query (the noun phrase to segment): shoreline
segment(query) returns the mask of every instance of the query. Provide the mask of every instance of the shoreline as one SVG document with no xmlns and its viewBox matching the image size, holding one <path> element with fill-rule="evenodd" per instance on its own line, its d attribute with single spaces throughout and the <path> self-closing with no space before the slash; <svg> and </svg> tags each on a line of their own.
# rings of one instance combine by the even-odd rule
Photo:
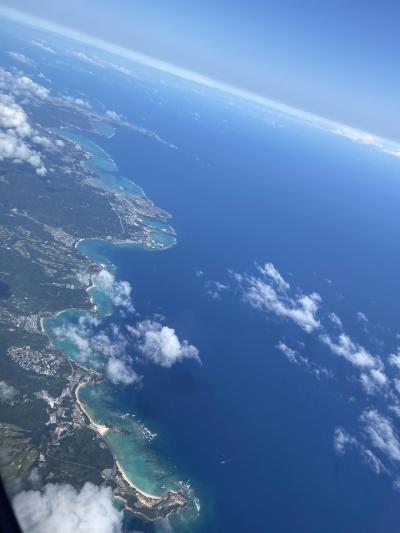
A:
<svg viewBox="0 0 400 533">
<path fill-rule="evenodd" d="M 84 381 L 79 383 L 75 390 L 75 396 L 77 403 L 88 419 L 89 419 L 90 425 L 93 429 L 99 433 L 101 437 L 105 436 L 109 430 L 110 429 L 106 426 L 101 424 L 96 423 L 89 415 L 87 411 L 84 407 L 82 403 L 79 398 L 79 389 L 81 389 L 89 383 L 90 382 Z M 115 456 L 114 459 L 115 461 Z"/>
<path fill-rule="evenodd" d="M 83 381 L 76 387 L 75 391 L 75 395 L 76 401 L 80 408 L 89 420 L 91 426 L 94 431 L 98 432 L 103 439 L 111 429 L 106 426 L 96 422 L 92 419 L 79 398 L 79 390 L 87 386 L 89 382 Z M 161 497 L 148 493 L 142 489 L 137 486 L 128 476 L 125 471 L 120 464 L 109 447 L 107 442 L 106 443 L 113 457 L 118 471 L 125 481 L 131 487 L 141 495 L 146 498 L 151 499 L 157 502 L 161 500 Z"/>
<path fill-rule="evenodd" d="M 73 311 L 88 313 L 92 315 L 96 315 L 96 303 L 91 293 L 96 287 L 95 277 L 103 268 L 114 273 L 117 267 L 107 258 L 99 254 L 90 254 L 91 250 L 82 250 L 80 245 L 86 241 L 97 241 L 108 245 L 121 246 L 128 246 L 134 248 L 140 248 L 147 252 L 164 251 L 177 245 L 177 237 L 174 228 L 166 222 L 173 217 L 169 213 L 160 210 L 163 216 L 154 218 L 154 226 L 143 221 L 140 222 L 151 230 L 156 230 L 161 234 L 169 234 L 172 242 L 165 243 L 155 237 L 151 240 L 138 241 L 130 239 L 121 239 L 110 237 L 84 237 L 76 238 L 73 248 L 92 263 L 95 271 L 91 273 L 88 287 L 81 284 L 81 288 L 88 295 L 91 308 L 72 308 L 64 309 L 52 314 L 51 318 L 56 318 L 66 312 Z M 97 433 L 107 447 L 113 458 L 116 477 L 118 476 L 132 489 L 143 506 L 150 507 L 158 505 L 168 495 L 178 495 L 179 491 L 167 489 L 160 495 L 151 494 L 141 489 L 131 480 L 105 438 L 111 429 L 105 425 L 95 422 L 80 399 L 79 396 L 80 390 L 93 381 L 89 380 L 83 380 L 78 383 L 73 392 L 76 403 L 89 422 L 88 427 Z M 94 370 L 86 368 L 70 357 L 63 350 L 59 350 L 72 365 L 82 369 L 89 377 L 95 375 L 99 380 L 104 379 L 103 375 Z M 40 317 L 40 326 L 42 333 L 48 338 L 50 345 L 54 347 L 52 340 L 46 330 L 45 321 L 48 317 Z M 143 197 L 152 206 L 156 206 L 147 196 L 142 188 L 132 181 L 135 186 L 143 193 Z M 116 167 L 113 172 L 117 172 L 118 168 L 113 160 L 105 150 L 94 145 L 103 152 L 103 157 L 107 156 Z M 97 155 L 86 151 L 81 148 L 82 152 L 89 157 Z M 97 175 L 86 163 L 86 170 L 91 174 Z M 168 229 L 157 227 L 156 222 L 165 224 Z M 61 138 L 65 138 L 70 142 L 76 142 L 61 134 Z M 127 502 L 123 497 L 119 496 L 120 500 Z M 145 514 L 141 513 L 145 519 L 149 519 Z M 148 216 L 149 223 L 153 217 Z M 133 508 L 131 512 L 138 513 Z"/>
</svg>

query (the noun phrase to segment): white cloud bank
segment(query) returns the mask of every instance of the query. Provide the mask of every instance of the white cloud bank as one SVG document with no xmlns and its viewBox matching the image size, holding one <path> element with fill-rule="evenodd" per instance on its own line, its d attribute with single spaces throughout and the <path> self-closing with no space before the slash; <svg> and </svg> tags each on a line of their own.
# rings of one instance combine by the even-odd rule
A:
<svg viewBox="0 0 400 533">
<path fill-rule="evenodd" d="M 0 6 L 0 16 L 34 27 L 47 30 L 115 55 L 146 66 L 193 83 L 205 89 L 211 89 L 227 96 L 231 100 L 235 97 L 240 101 L 246 101 L 260 105 L 260 110 L 271 111 L 280 113 L 314 127 L 368 146 L 394 156 L 400 157 L 400 143 L 379 137 L 336 122 L 271 99 L 231 85 L 223 82 L 140 53 L 135 51 L 72 29 L 9 7 Z M 44 41 L 32 43 L 43 49 L 54 52 Z M 124 67 L 118 67 L 119 71 L 130 74 L 129 70 Z M 82 61 L 87 59 L 81 56 Z M 89 58 L 89 63 L 94 61 Z"/>
<path fill-rule="evenodd" d="M 34 82 L 26 77 L 16 77 L 0 68 L 0 156 L 0 161 L 9 160 L 15 163 L 26 163 L 35 168 L 37 174 L 41 176 L 46 175 L 47 171 L 42 162 L 41 155 L 28 144 L 31 142 L 44 146 L 45 141 L 51 142 L 43 136 L 39 136 L 36 131 L 32 128 L 27 115 L 23 108 L 15 100 L 13 94 L 4 94 L 1 91 L 7 88 L 8 82 L 5 78 L 9 75 L 12 80 L 19 79 L 17 94 L 20 90 L 25 93 L 36 89 Z"/>
<path fill-rule="evenodd" d="M 0 89 L 15 96 L 25 98 L 35 98 L 39 100 L 45 100 L 49 98 L 50 91 L 45 87 L 37 83 L 33 80 L 19 71 L 15 72 L 10 72 L 0 66 Z"/>
<path fill-rule="evenodd" d="M 122 533 L 122 512 L 114 507 L 111 489 L 107 488 L 99 488 L 88 481 L 79 492 L 71 486 L 51 484 L 46 485 L 43 492 L 32 490 L 21 492 L 15 496 L 12 503 L 19 522 L 23 530 L 30 533 L 87 533 L 91 531 L 98 533 Z"/>
</svg>

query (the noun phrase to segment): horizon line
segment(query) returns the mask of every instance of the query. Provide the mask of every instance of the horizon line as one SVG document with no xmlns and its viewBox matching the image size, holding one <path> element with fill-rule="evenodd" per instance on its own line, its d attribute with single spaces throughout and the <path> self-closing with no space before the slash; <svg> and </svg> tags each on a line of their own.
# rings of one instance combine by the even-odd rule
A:
<svg viewBox="0 0 400 533">
<path fill-rule="evenodd" d="M 0 5 L 0 17 L 33 28 L 47 31 L 79 42 L 98 49 L 188 81 L 223 92 L 280 112 L 307 122 L 311 125 L 360 143 L 372 146 L 381 151 L 400 158 L 400 142 L 369 133 L 359 129 L 289 105 L 284 103 L 216 79 L 211 78 L 196 72 L 136 51 L 60 24 L 24 12 L 16 9 Z"/>
</svg>

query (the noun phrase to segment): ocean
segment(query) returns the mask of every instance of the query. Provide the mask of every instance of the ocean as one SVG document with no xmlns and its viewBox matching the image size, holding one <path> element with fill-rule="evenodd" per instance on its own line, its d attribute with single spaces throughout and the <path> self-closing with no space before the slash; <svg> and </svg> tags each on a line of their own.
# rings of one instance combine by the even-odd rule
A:
<svg viewBox="0 0 400 533">
<path fill-rule="evenodd" d="M 176 232 L 176 244 L 160 252 L 96 242 L 85 244 L 85 252 L 113 263 L 117 278 L 131 283 L 135 308 L 142 318 L 163 315 L 166 324 L 199 349 L 202 364 L 186 360 L 168 369 L 149 364 L 137 363 L 144 378 L 142 387 L 105 384 L 84 388 L 80 396 L 95 420 L 129 427 L 129 438 L 109 437 L 109 444 L 142 489 L 159 493 L 166 487 L 177 487 L 179 480 L 190 482 L 192 494 L 201 503 L 198 520 L 190 516 L 171 520 L 172 530 L 200 532 L 343 533 L 396 531 L 400 518 L 399 495 L 388 476 L 375 474 L 354 450 L 340 457 L 334 452 L 333 435 L 337 425 L 356 432 L 361 410 L 371 404 L 343 360 L 333 355 L 319 340 L 288 320 L 260 312 L 245 303 L 234 273 L 256 274 L 258 265 L 271 261 L 293 288 L 307 294 L 318 291 L 324 303 L 320 314 L 337 313 L 352 338 L 383 355 L 396 349 L 398 328 L 400 191 L 399 162 L 388 155 L 240 101 L 230 102 L 207 91 L 206 95 L 149 81 L 98 80 L 77 71 L 73 82 L 78 88 L 177 146 L 177 150 L 141 133 L 119 128 L 111 139 L 86 135 L 112 157 L 120 175 L 133 182 L 132 191 L 143 191 L 156 205 L 173 215 L 170 224 Z M 313 364 L 329 369 L 329 375 L 317 377 L 300 364 L 293 364 L 276 348 L 280 340 L 301 350 Z M 134 318 L 115 313 L 104 320 L 124 328 Z M 369 330 L 364 329 L 356 317 L 361 310 L 369 319 Z M 156 530 L 158 526 L 134 524 L 135 529 Z M 60 319 L 73 322 L 78 317 L 75 312 Z M 383 409 L 385 400 L 377 398 L 373 403 Z M 216 293 L 214 281 L 227 286 Z M 57 70 L 49 74 L 56 85 Z"/>
</svg>

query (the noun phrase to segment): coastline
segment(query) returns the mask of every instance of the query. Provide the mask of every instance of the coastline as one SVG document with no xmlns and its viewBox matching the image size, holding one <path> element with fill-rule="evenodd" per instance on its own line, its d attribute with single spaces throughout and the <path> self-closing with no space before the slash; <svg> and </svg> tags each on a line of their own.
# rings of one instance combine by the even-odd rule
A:
<svg viewBox="0 0 400 533">
<path fill-rule="evenodd" d="M 79 384 L 75 390 L 75 395 L 76 401 L 80 408 L 84 413 L 89 420 L 90 421 L 90 425 L 93 429 L 99 433 L 101 437 L 105 436 L 109 430 L 110 429 L 106 426 L 101 424 L 96 423 L 89 415 L 79 398 L 79 389 L 81 389 L 89 383 L 89 382 L 85 381 L 80 383 Z M 114 459 L 115 461 L 115 456 Z"/>
<path fill-rule="evenodd" d="M 116 466 L 119 472 L 123 478 L 126 482 L 128 484 L 143 497 L 149 499 L 154 500 L 155 503 L 161 500 L 161 497 L 148 493 L 144 491 L 135 485 L 129 478 L 126 473 L 121 466 L 117 459 L 115 459 Z"/>
<path fill-rule="evenodd" d="M 88 412 L 83 404 L 79 398 L 79 390 L 87 386 L 89 382 L 83 381 L 76 387 L 75 391 L 75 395 L 76 401 L 80 408 L 86 416 L 90 422 L 90 425 L 94 431 L 96 431 L 103 439 L 111 429 L 106 426 L 98 423 L 93 420 L 90 416 Z M 148 493 L 143 490 L 136 485 L 128 476 L 118 461 L 113 454 L 112 454 L 118 471 L 127 484 L 131 487 L 141 496 L 148 499 L 154 500 L 154 503 L 161 501 L 161 497 Z"/>
<path fill-rule="evenodd" d="M 173 217 L 168 213 L 160 210 L 163 216 L 159 222 L 167 225 L 168 229 L 156 227 L 157 217 L 153 225 L 147 224 L 144 219 L 141 223 L 149 229 L 148 234 L 152 237 L 148 240 L 121 239 L 110 237 L 83 237 L 77 238 L 73 246 L 78 253 L 89 259 L 93 266 L 90 273 L 90 281 L 88 287 L 81 283 L 81 287 L 88 295 L 91 308 L 70 308 L 61 310 L 53 314 L 51 318 L 55 318 L 69 311 L 81 311 L 90 315 L 96 315 L 97 309 L 95 297 L 91 294 L 96 287 L 96 277 L 103 268 L 115 273 L 117 267 L 107 258 L 97 253 L 95 243 L 99 242 L 109 245 L 132 246 L 132 248 L 140 248 L 147 251 L 163 251 L 173 247 L 178 243 L 174 228 L 166 224 L 167 220 Z M 114 474 L 116 482 L 125 483 L 129 495 L 129 488 L 133 491 L 141 505 L 145 508 L 154 509 L 160 505 L 160 512 L 169 500 L 180 502 L 178 507 L 185 507 L 188 503 L 179 490 L 166 489 L 162 494 L 151 494 L 138 487 L 121 465 L 106 439 L 107 435 L 111 430 L 107 425 L 96 423 L 88 412 L 86 407 L 79 397 L 79 392 L 93 380 L 84 378 L 76 385 L 73 395 L 77 405 L 89 422 L 88 427 L 97 433 L 109 450 L 114 460 Z M 96 382 L 104 380 L 104 375 L 94 370 L 86 368 L 70 357 L 64 351 L 60 350 L 63 355 L 72 365 L 80 368 L 89 376 L 96 376 Z M 46 320 L 50 317 L 40 317 L 40 324 L 41 331 L 48 339 L 50 343 L 54 348 L 52 339 L 46 330 Z M 126 509 L 141 515 L 148 520 L 155 520 L 144 513 L 140 513 L 137 509 L 133 509 L 125 498 L 117 493 L 118 497 L 126 503 Z M 144 198 L 148 201 L 150 206 L 154 206 L 153 202 L 149 200 L 141 187 Z M 93 169 L 85 165 L 89 173 L 97 174 Z M 165 233 L 171 237 L 170 241 L 164 242 Z M 87 155 L 92 157 L 96 155 L 82 150 Z M 103 156 L 108 155 L 100 146 Z M 89 246 L 89 241 L 93 241 L 94 247 Z M 151 214 L 147 217 L 151 221 Z M 85 241 L 88 245 L 85 250 Z"/>
</svg>

